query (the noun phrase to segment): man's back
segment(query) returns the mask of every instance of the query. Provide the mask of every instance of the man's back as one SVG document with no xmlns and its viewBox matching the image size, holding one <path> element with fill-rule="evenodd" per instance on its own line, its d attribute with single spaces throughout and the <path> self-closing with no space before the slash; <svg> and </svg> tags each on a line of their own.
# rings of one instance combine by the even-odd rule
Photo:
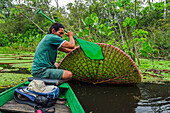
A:
<svg viewBox="0 0 170 113">
<path fill-rule="evenodd" d="M 56 35 L 52 34 L 47 34 L 40 42 L 37 47 L 36 50 L 33 63 L 31 70 L 38 70 L 42 68 L 47 68 L 54 67 L 54 64 L 56 60 L 57 55 L 57 51 L 60 46 L 61 46 L 64 41 L 62 38 Z"/>
</svg>

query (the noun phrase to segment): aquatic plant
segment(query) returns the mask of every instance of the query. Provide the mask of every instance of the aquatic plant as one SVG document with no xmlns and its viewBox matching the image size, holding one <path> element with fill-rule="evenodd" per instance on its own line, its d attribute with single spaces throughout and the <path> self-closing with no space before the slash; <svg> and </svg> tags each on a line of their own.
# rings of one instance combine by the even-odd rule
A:
<svg viewBox="0 0 170 113">
<path fill-rule="evenodd" d="M 0 54 L 1 57 L 13 56 L 15 55 L 13 54 Z"/>
<path fill-rule="evenodd" d="M 19 63 L 17 64 L 10 64 L 12 67 L 17 68 L 30 68 L 32 65 L 32 63 Z"/>
<path fill-rule="evenodd" d="M 4 58 L 0 58 L 0 60 L 13 60 L 17 58 L 15 57 L 2 57 Z"/>
<path fill-rule="evenodd" d="M 2 53 L 4 54 L 0 54 L 0 57 L 6 57 L 4 58 L 11 57 L 15 57 L 13 58 L 18 57 L 34 57 L 34 53 L 28 53 L 30 54 L 22 53 L 18 53 L 8 54 Z"/>
<path fill-rule="evenodd" d="M 144 59 L 140 59 L 141 63 L 141 66 L 138 66 L 139 71 L 141 72 L 142 78 L 142 82 L 155 83 L 163 83 L 170 82 L 170 61 L 160 60 L 156 60 Z"/>
<path fill-rule="evenodd" d="M 34 61 L 32 60 L 0 60 L 0 64 L 9 64 L 22 63 L 30 63 Z"/>
<path fill-rule="evenodd" d="M 34 58 L 35 57 L 31 57 L 23 56 L 24 57 L 19 57 L 16 59 L 25 60 L 33 60 Z"/>
<path fill-rule="evenodd" d="M 9 73 L 0 73 L 0 88 L 2 88 L 11 87 L 21 83 L 25 81 L 27 81 L 28 77 L 32 77 L 32 75 L 30 74 L 23 74 Z"/>
<path fill-rule="evenodd" d="M 10 72 L 15 72 L 19 70 L 19 68 L 17 69 L 4 69 L 0 72 L 3 73 L 7 73 L 5 72 L 9 73 L 8 72 L 12 73 Z"/>
<path fill-rule="evenodd" d="M 95 84 L 100 83 L 114 84 L 131 83 L 140 83 L 141 81 L 141 77 L 136 65 L 133 61 L 128 55 L 118 48 L 111 45 L 99 43 L 98 45 L 101 47 L 103 53 L 104 59 L 102 60 L 93 60 L 87 57 L 84 53 L 80 47 L 80 46 L 76 48 L 63 59 L 59 65 L 59 68 L 71 71 L 73 74 L 73 78 L 80 81 L 87 82 Z"/>
<path fill-rule="evenodd" d="M 33 60 L 33 57 L 0 57 L 0 60 Z"/>
</svg>

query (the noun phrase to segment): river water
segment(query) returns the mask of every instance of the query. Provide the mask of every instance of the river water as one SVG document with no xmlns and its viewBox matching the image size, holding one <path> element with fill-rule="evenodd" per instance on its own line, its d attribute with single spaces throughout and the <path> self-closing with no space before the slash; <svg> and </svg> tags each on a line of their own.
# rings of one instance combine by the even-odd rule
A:
<svg viewBox="0 0 170 113">
<path fill-rule="evenodd" d="M 74 81 L 69 83 L 79 100 L 83 107 L 86 112 L 87 113 L 138 113 L 170 113 L 170 85 L 153 84 L 149 84 L 143 83 L 136 85 L 96 85 Z"/>
</svg>

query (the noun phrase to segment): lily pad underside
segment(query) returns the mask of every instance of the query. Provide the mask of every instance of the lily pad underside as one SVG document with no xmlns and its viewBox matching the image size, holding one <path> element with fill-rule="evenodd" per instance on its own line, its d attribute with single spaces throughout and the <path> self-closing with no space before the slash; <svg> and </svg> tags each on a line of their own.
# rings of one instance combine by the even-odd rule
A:
<svg viewBox="0 0 170 113">
<path fill-rule="evenodd" d="M 73 78 L 80 81 L 87 82 L 95 84 L 101 83 L 110 84 L 133 84 L 140 83 L 141 81 L 141 76 L 139 71 L 138 70 L 136 65 L 132 59 L 124 52 L 118 48 L 111 45 L 100 43 L 98 43 L 102 50 L 104 58 L 103 60 L 97 60 L 91 59 L 85 55 L 80 46 L 76 48 L 71 52 L 65 56 L 65 58 L 61 61 L 59 65 L 59 69 L 63 69 L 71 71 L 73 74 Z"/>
</svg>

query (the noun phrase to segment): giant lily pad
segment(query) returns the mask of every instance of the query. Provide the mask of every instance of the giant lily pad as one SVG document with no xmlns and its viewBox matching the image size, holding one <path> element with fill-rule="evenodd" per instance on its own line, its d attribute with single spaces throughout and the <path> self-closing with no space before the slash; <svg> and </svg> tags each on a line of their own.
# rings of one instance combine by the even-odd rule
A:
<svg viewBox="0 0 170 113">
<path fill-rule="evenodd" d="M 111 45 L 105 44 L 99 43 L 101 44 L 97 44 L 101 47 L 103 53 L 104 59 L 102 60 L 94 60 L 87 57 L 84 53 L 80 47 L 80 46 L 76 48 L 65 57 L 59 65 L 59 68 L 71 71 L 73 74 L 73 78 L 80 81 L 87 82 L 95 84 L 99 83 L 114 84 L 129 84 L 140 83 L 141 81 L 141 76 L 139 72 L 135 63 L 134 62 L 128 55 L 118 48 Z"/>
</svg>

